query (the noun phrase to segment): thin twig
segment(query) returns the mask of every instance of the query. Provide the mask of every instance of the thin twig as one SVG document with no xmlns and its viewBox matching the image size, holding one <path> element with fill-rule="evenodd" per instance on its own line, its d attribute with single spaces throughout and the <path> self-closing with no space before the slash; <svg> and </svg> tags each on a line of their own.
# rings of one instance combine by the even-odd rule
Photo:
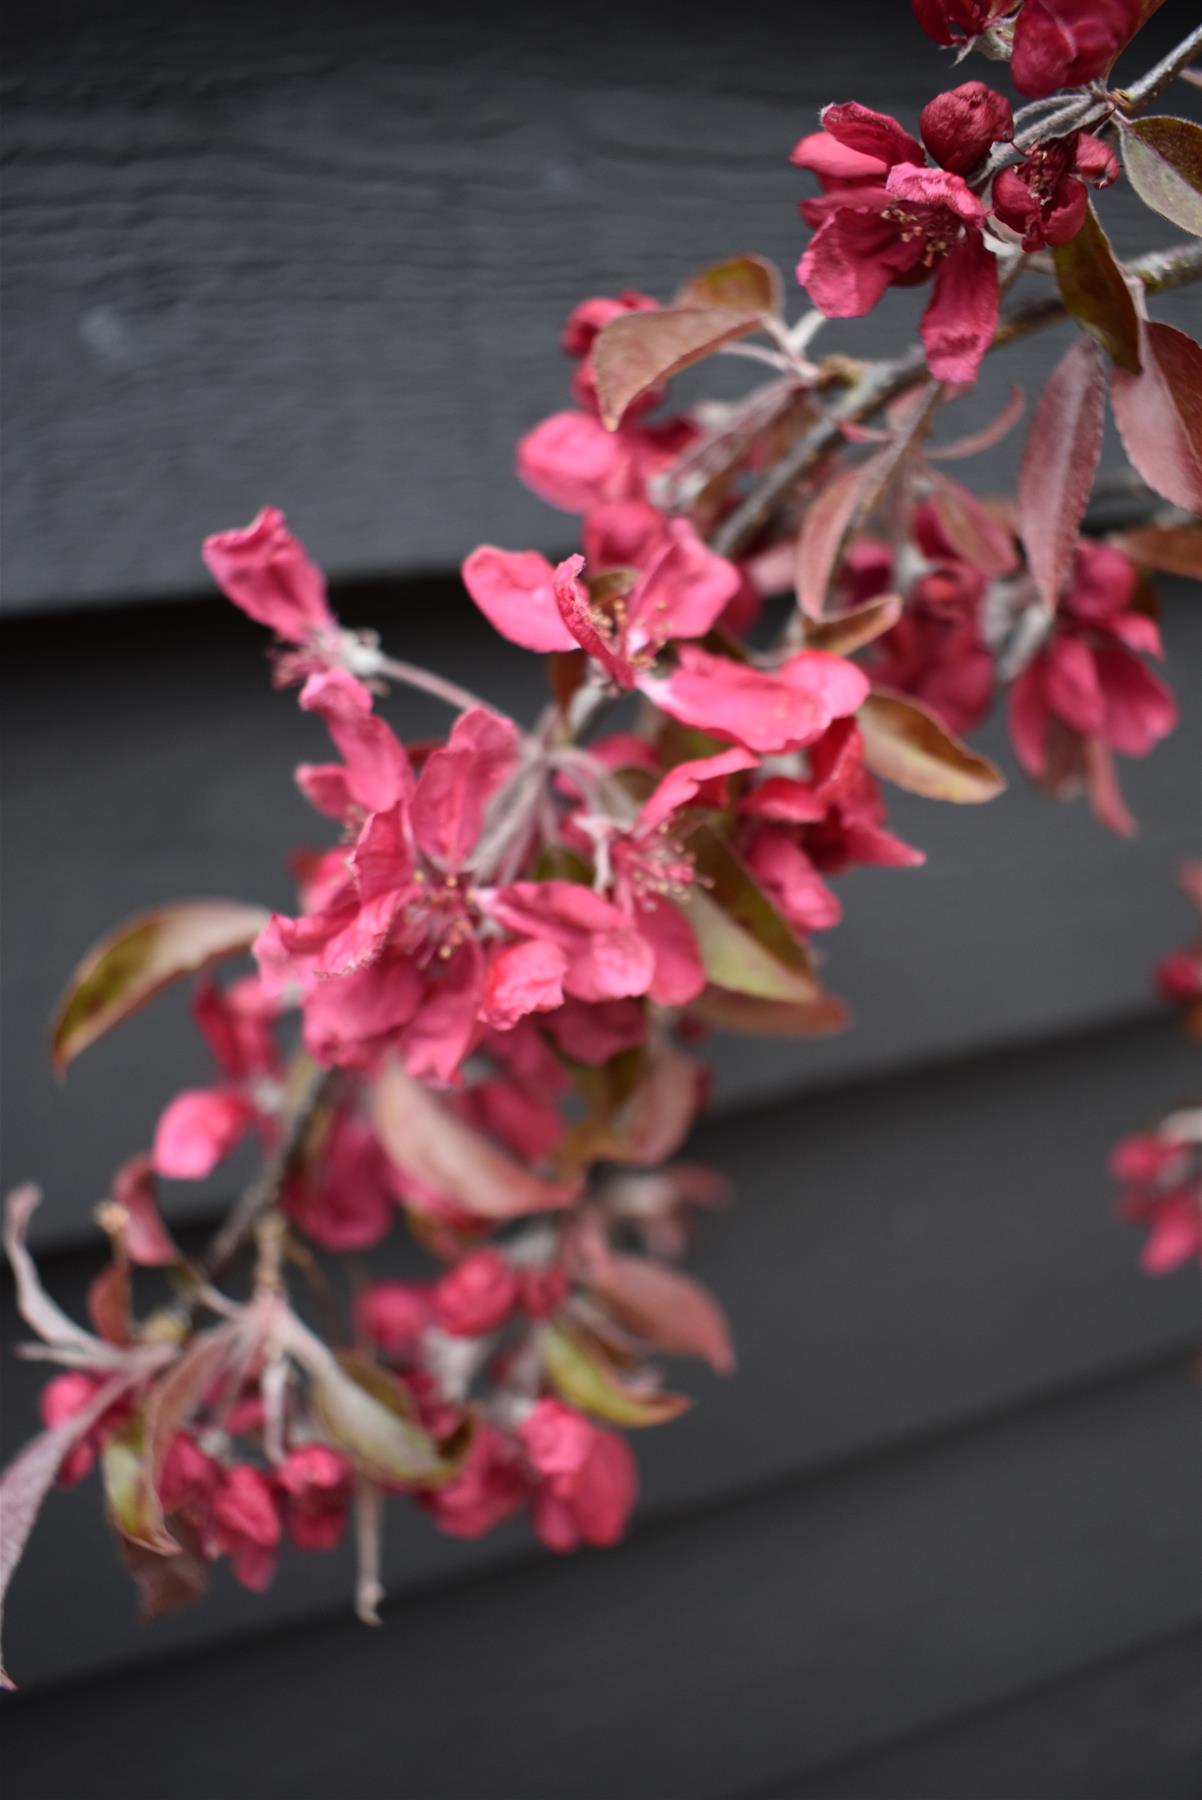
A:
<svg viewBox="0 0 1202 1800">
<path fill-rule="evenodd" d="M 862 422 L 923 379 L 927 374 L 925 356 L 920 346 L 913 346 L 897 359 L 870 364 L 840 402 L 798 441 L 716 530 L 711 545 L 720 554 L 732 556 L 743 550 L 812 465 L 839 442 L 844 424 Z M 1133 260 L 1126 268 L 1150 292 L 1157 293 L 1202 279 L 1202 242 L 1174 246 Z M 1016 308 L 1000 321 L 990 348 L 997 349 L 1067 317 L 1065 302 L 1057 292 Z"/>
<path fill-rule="evenodd" d="M 256 1178 L 243 1192 L 205 1251 L 198 1265 L 205 1282 L 211 1282 L 220 1276 L 249 1237 L 260 1219 L 275 1205 L 314 1116 L 332 1086 L 336 1073 L 314 1065 L 308 1072 L 284 1122 L 281 1138 Z"/>
</svg>

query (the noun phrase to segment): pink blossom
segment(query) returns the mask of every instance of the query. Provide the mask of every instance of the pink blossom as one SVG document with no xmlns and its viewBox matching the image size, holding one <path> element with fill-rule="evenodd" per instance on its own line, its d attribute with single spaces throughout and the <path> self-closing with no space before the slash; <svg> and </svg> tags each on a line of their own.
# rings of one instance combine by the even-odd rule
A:
<svg viewBox="0 0 1202 1800">
<path fill-rule="evenodd" d="M 179 1431 L 173 1435 L 164 1462 L 157 1492 L 165 1515 L 182 1514 L 199 1525 L 209 1520 L 213 1497 L 223 1478 L 222 1466 L 203 1450 L 189 1432 Z"/>
<path fill-rule="evenodd" d="M 276 507 L 265 507 L 248 527 L 223 532 L 206 538 L 202 552 L 206 566 L 225 595 L 252 618 L 292 643 L 303 643 L 315 633 L 336 630 L 336 621 L 328 606 L 324 578 L 298 540 L 287 528 L 283 513 Z"/>
<path fill-rule="evenodd" d="M 481 1017 L 496 1030 L 510 1029 L 522 1018 L 532 1013 L 552 1010 L 563 1003 L 563 978 L 567 968 L 567 955 L 559 945 L 541 940 L 531 940 L 499 949 L 489 960 L 481 1006 Z"/>
<path fill-rule="evenodd" d="M 1127 833 L 1134 829 L 1114 782 L 1111 753 L 1143 757 L 1176 725 L 1177 708 L 1169 688 L 1138 660 L 1135 650 L 1159 654 L 1159 636 L 1154 621 L 1133 608 L 1138 585 L 1135 569 L 1127 558 L 1113 546 L 1080 544 L 1051 637 L 1014 682 L 1010 698 L 1010 731 L 1015 750 L 1026 772 L 1058 793 L 1068 792 L 1076 781 L 1087 783 L 1096 815 L 1114 830 Z"/>
<path fill-rule="evenodd" d="M 501 634 L 526 647 L 554 649 L 583 647 L 619 686 L 630 688 L 670 640 L 705 635 L 741 586 L 737 566 L 707 549 L 686 520 L 668 520 L 647 504 L 631 502 L 600 507 L 585 524 L 585 557 L 572 557 L 553 570 L 529 553 L 510 553 L 483 546 L 463 567 L 469 591 Z M 579 578 L 588 561 L 589 584 Z"/>
<path fill-rule="evenodd" d="M 566 994 L 591 1003 L 647 993 L 654 974 L 654 954 L 620 908 L 581 883 L 557 880 L 516 882 L 491 894 L 487 902 L 488 915 L 513 933 L 558 946 L 566 958 L 561 980 Z"/>
<path fill-rule="evenodd" d="M 828 192 L 802 209 L 818 228 L 798 266 L 798 277 L 817 307 L 829 317 L 859 317 L 873 309 L 889 285 L 912 285 L 934 275 L 934 289 L 920 328 L 931 374 L 956 383 L 971 382 L 994 335 L 999 293 L 996 262 L 982 240 L 986 209 L 957 172 L 926 168 L 923 150 L 892 117 L 852 103 L 823 109 L 824 133 L 838 148 L 833 156 L 810 138 L 796 148 L 792 160 L 817 172 Z M 877 167 L 856 173 L 839 151 L 870 159 Z M 991 117 L 1000 122 L 998 110 L 983 106 L 973 112 L 978 129 Z"/>
<path fill-rule="evenodd" d="M 247 1464 L 235 1464 L 225 1471 L 224 1478 L 213 1499 L 211 1554 L 230 1554 L 233 1575 L 244 1586 L 259 1593 L 269 1586 L 274 1574 L 282 1530 L 279 1502 L 271 1482 L 263 1472 Z"/>
<path fill-rule="evenodd" d="M 948 46 L 971 39 L 983 32 L 1001 15 L 1011 9 L 1014 0 L 913 0 L 914 13 L 921 28 L 938 43 Z"/>
<path fill-rule="evenodd" d="M 556 1265 L 524 1268 L 520 1273 L 520 1305 L 527 1316 L 537 1321 L 549 1320 L 559 1311 L 568 1298 L 570 1287 L 567 1275 Z"/>
<path fill-rule="evenodd" d="M 344 761 L 347 795 L 366 812 L 383 812 L 396 805 L 412 789 L 412 777 L 406 753 L 387 724 L 373 713 L 371 693 L 357 680 L 343 669 L 331 669 L 309 676 L 298 700 L 302 710 L 319 713 Z"/>
<path fill-rule="evenodd" d="M 433 1290 L 432 1303 L 435 1321 L 442 1330 L 456 1336 L 472 1337 L 486 1335 L 503 1323 L 518 1302 L 520 1290 L 518 1277 L 505 1256 L 495 1248 L 485 1248 L 471 1253 L 439 1279 Z"/>
<path fill-rule="evenodd" d="M 418 1503 L 432 1516 L 439 1529 L 452 1536 L 477 1539 L 513 1514 L 522 1503 L 527 1491 L 527 1481 L 511 1441 L 492 1424 L 485 1422 L 476 1429 L 465 1463 L 452 1481 L 418 1495 Z"/>
<path fill-rule="evenodd" d="M 100 1379 L 72 1369 L 54 1377 L 42 1388 L 39 1398 L 39 1409 L 46 1428 L 53 1429 L 66 1424 L 91 1404 L 101 1386 Z M 60 1465 L 56 1480 L 59 1487 L 68 1488 L 74 1486 L 90 1472 L 95 1463 L 101 1437 L 101 1426 L 100 1421 L 70 1448 Z"/>
<path fill-rule="evenodd" d="M 346 1459 L 341 1453 L 324 1444 L 310 1443 L 290 1450 L 276 1468 L 276 1479 L 283 1493 L 284 1520 L 289 1535 L 298 1548 L 308 1551 L 327 1551 L 336 1548 L 345 1533 L 351 1485 L 351 1471 Z"/>
<path fill-rule="evenodd" d="M 1196 1136 L 1170 1118 L 1155 1132 L 1129 1138 L 1117 1145 L 1111 1157 L 1111 1174 L 1125 1186 L 1119 1206 L 1122 1215 L 1145 1226 L 1148 1232 L 1140 1264 L 1150 1274 L 1165 1273 L 1191 1260 L 1202 1259 L 1202 1151 Z"/>
<path fill-rule="evenodd" d="M 798 749 L 821 736 L 834 719 L 855 712 L 868 693 L 868 680 L 853 663 L 821 651 L 802 651 L 769 672 L 703 651 L 693 645 L 683 645 L 676 668 L 666 677 L 642 681 L 642 689 L 668 716 L 764 755 Z"/>
<path fill-rule="evenodd" d="M 878 784 L 865 766 L 862 741 L 853 719 L 838 720 L 809 750 L 809 779 L 775 775 L 751 789 L 740 801 L 740 813 L 756 831 L 755 821 L 765 820 L 797 826 L 797 841 L 815 870 L 838 874 L 855 863 L 886 866 L 916 866 L 925 860 L 923 853 L 902 842 L 884 828 L 885 808 Z"/>
<path fill-rule="evenodd" d="M 625 418 L 617 431 L 611 432 L 589 411 L 561 411 L 546 418 L 519 441 L 515 466 L 522 482 L 544 501 L 564 511 L 581 514 L 608 502 L 644 499 L 649 483 L 672 465 L 695 438 L 695 427 L 687 420 L 674 420 L 650 425 Z"/>
<path fill-rule="evenodd" d="M 166 1108 L 157 1125 L 153 1151 L 155 1169 L 162 1176 L 180 1179 L 204 1179 L 237 1145 L 256 1122 L 256 1110 L 250 1100 L 237 1089 L 190 1090 L 177 1096 Z"/>
<path fill-rule="evenodd" d="M 400 1356 L 415 1350 L 432 1316 L 429 1285 L 397 1280 L 384 1280 L 371 1283 L 362 1289 L 354 1305 L 357 1332 L 389 1356 Z"/>
<path fill-rule="evenodd" d="M 392 1170 L 367 1120 L 341 1109 L 331 1119 L 314 1161 L 297 1166 L 284 1186 L 282 1204 L 285 1211 L 310 1239 L 328 1249 L 343 1252 L 368 1248 L 379 1241 L 390 1231 L 396 1212 Z"/>
<path fill-rule="evenodd" d="M 1108 187 L 1118 178 L 1119 166 L 1112 152 L 1098 139 L 1083 133 L 1043 142 L 1018 164 L 1001 170 L 992 183 L 992 210 L 1000 221 L 1021 236 L 1024 250 L 1031 251 L 1064 244 L 1077 234 L 1083 224 L 1088 206 L 1086 182 L 1096 187 Z"/>
<path fill-rule="evenodd" d="M 622 1537 L 637 1493 L 637 1471 L 632 1453 L 622 1437 L 601 1429 L 558 1400 L 540 1399 L 518 1432 L 538 1482 L 531 1503 L 535 1529 L 548 1548 L 558 1552 L 572 1551 L 582 1542 L 596 1546 L 611 1546 Z"/>
<path fill-rule="evenodd" d="M 1119 51 L 1138 29 L 1147 11 L 1145 0 L 1025 0 L 1015 24 L 1010 75 L 1019 92 L 1031 98 L 1042 98 L 1060 88 L 1082 86 L 1104 75 Z"/>
</svg>

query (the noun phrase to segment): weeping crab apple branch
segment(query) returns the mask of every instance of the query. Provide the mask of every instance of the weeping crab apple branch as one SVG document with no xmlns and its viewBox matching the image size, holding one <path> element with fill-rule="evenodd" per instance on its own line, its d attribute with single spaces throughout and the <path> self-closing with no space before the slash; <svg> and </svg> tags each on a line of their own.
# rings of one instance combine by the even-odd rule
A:
<svg viewBox="0 0 1202 1800">
<path fill-rule="evenodd" d="M 800 438 L 716 530 L 710 542 L 717 553 L 734 557 L 747 546 L 818 459 L 839 444 L 845 426 L 861 424 L 926 379 L 928 371 L 923 347 L 915 345 L 895 359 L 867 365 L 836 405 Z M 1134 259 L 1125 267 L 1151 293 L 1160 293 L 1202 280 L 1202 243 L 1182 243 Z M 997 350 L 1069 317 L 1062 297 L 1049 295 L 1017 307 L 999 321 L 990 349 Z"/>
<path fill-rule="evenodd" d="M 638 1467 L 624 1433 L 674 1419 L 690 1402 L 664 1386 L 663 1355 L 734 1367 L 730 1333 L 718 1301 L 677 1265 L 698 1211 L 725 1197 L 720 1175 L 680 1158 L 707 1098 L 706 1033 L 823 1034 L 847 1022 L 820 980 L 812 940 L 843 917 L 839 879 L 849 867 L 915 868 L 924 854 L 889 830 L 886 782 L 939 802 L 985 803 L 1005 780 L 964 738 L 1005 695 L 1015 756 L 1038 786 L 1062 799 L 1084 791 L 1105 826 L 1130 831 L 1112 758 L 1146 755 L 1175 725 L 1173 692 L 1145 662 L 1162 648 L 1143 571 L 1198 571 L 1202 436 L 1193 405 L 1202 351 L 1185 333 L 1142 317 L 1129 289 L 1163 290 L 1202 275 L 1198 245 L 1116 265 L 1086 192 L 1119 179 L 1118 157 L 1083 122 L 1113 123 L 1132 186 L 1154 211 L 1190 231 L 1202 134 L 1185 120 L 1130 120 L 1186 55 L 1184 46 L 1124 95 L 1104 85 L 1141 1 L 915 0 L 921 28 L 948 45 L 1006 13 L 1021 108 L 979 81 L 933 95 L 914 135 L 855 101 L 835 102 L 790 157 L 818 181 L 797 276 L 813 307 L 788 328 L 780 273 L 761 257 L 737 256 L 697 274 L 667 306 L 637 291 L 582 299 L 565 324 L 574 406 L 535 425 L 517 447 L 518 472 L 535 494 L 581 519 L 578 553 L 554 565 L 538 552 L 479 545 L 462 566 L 466 593 L 501 637 L 542 659 L 551 694 L 528 729 L 453 680 L 387 655 L 375 634 L 343 628 L 321 572 L 276 507 L 206 541 L 202 555 L 220 590 L 273 638 L 274 677 L 329 734 L 335 757 L 298 766 L 297 787 L 334 830 L 292 860 L 298 900 L 289 914 L 219 899 L 144 912 L 98 943 L 73 974 L 52 1037 L 59 1069 L 174 980 L 197 976 L 193 1017 L 210 1053 L 208 1083 L 172 1096 L 98 1213 L 111 1254 L 87 1292 L 88 1331 L 53 1304 L 24 1243 L 35 1190 L 13 1196 L 7 1243 L 37 1353 L 64 1369 L 42 1392 L 44 1430 L 3 1478 L 0 1596 L 43 1496 L 99 1467 L 107 1514 L 150 1616 L 198 1596 L 218 1559 L 255 1591 L 270 1582 L 282 1541 L 322 1551 L 357 1530 L 360 1616 L 375 1618 L 382 1497 L 403 1492 L 444 1532 L 474 1538 L 522 1510 L 550 1550 L 616 1543 L 635 1505 Z M 924 446 L 934 410 L 970 386 L 984 353 L 1066 315 L 1087 331 L 1064 354 L 1034 407 L 1014 500 L 986 502 L 940 467 L 997 443 L 1023 412 L 1019 390 L 988 427 Z M 806 354 L 820 320 L 864 316 L 891 287 L 930 283 L 919 349 L 877 364 Z M 261 1168 L 196 1261 L 183 1256 L 159 1210 L 158 1183 L 205 1180 L 250 1136 L 262 1143 Z M 1083 536 L 1108 399 L 1131 466 L 1168 508 L 1135 529 Z M 739 401 L 660 411 L 675 373 L 725 349 L 776 375 Z M 1158 1144 L 1135 1159 L 1156 1180 L 1157 1265 L 1194 1229 Z M 438 735 L 398 736 L 379 704 L 395 683 L 429 694 L 454 715 Z M 401 1223 L 428 1262 L 416 1280 L 379 1280 L 357 1260 Z M 1003 302 L 1026 270 L 1058 274 L 1064 297 Z M 287 1265 L 304 1268 L 325 1340 L 292 1309 Z M 259 1251 L 244 1300 L 218 1286 L 251 1238 Z M 345 1313 L 323 1255 L 351 1257 Z M 213 964 L 250 952 L 256 972 L 214 977 Z M 182 1297 L 148 1311 L 157 1268 Z M 786 617 L 773 647 L 756 634 L 778 600 Z M 1196 999 L 1194 963 L 1172 982 Z"/>
</svg>

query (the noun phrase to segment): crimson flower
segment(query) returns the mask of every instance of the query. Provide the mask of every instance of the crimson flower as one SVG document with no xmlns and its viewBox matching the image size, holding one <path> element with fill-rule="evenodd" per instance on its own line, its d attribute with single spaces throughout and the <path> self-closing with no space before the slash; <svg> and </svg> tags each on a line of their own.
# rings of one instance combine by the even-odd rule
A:
<svg viewBox="0 0 1202 1800">
<path fill-rule="evenodd" d="M 802 206 L 804 215 L 818 227 L 798 266 L 798 278 L 819 310 L 829 317 L 858 317 L 870 312 L 890 285 L 913 286 L 933 277 L 935 287 L 919 327 L 932 376 L 956 383 L 972 382 L 995 330 L 999 292 L 996 260 L 984 243 L 986 209 L 961 175 L 946 168 L 928 168 L 923 147 L 894 119 L 853 102 L 824 108 L 821 131 L 800 141 L 790 160 L 819 175 L 825 193 Z M 975 116 L 989 120 L 991 109 L 983 108 Z"/>
<path fill-rule="evenodd" d="M 1169 688 L 1141 662 L 1135 652 L 1160 655 L 1160 637 L 1155 621 L 1134 607 L 1139 579 L 1130 560 L 1113 546 L 1081 543 L 1050 636 L 1015 681 L 1010 695 L 1010 732 L 1018 758 L 1030 775 L 1056 793 L 1068 793 L 1081 781 L 1087 785 L 1096 815 L 1112 829 L 1128 835 L 1134 828 L 1114 778 L 1112 755 L 1145 756 L 1176 726 L 1177 707 Z"/>
<path fill-rule="evenodd" d="M 1119 167 L 1114 155 L 1098 138 L 1082 133 L 1048 141 L 1036 147 L 1023 161 L 998 173 L 993 182 L 991 198 L 994 216 L 1021 236 L 1023 249 L 1029 251 L 1065 244 L 1077 234 L 1083 224 L 1088 206 L 1087 184 L 1104 189 L 1118 179 Z"/>
</svg>

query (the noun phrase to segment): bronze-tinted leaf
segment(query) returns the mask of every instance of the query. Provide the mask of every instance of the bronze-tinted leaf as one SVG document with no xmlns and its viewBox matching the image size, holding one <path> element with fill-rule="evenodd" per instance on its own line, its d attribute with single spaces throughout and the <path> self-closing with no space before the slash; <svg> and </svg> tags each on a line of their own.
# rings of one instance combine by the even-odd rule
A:
<svg viewBox="0 0 1202 1800">
<path fill-rule="evenodd" d="M 1191 121 L 1173 116 L 1151 116 L 1126 124 L 1120 112 L 1122 156 L 1129 181 L 1147 205 L 1191 234 L 1202 238 L 1202 127 Z"/>
<path fill-rule="evenodd" d="M 1115 540 L 1120 548 L 1145 569 L 1202 581 L 1202 521 L 1188 521 L 1163 525 L 1155 523 L 1130 529 Z"/>
<path fill-rule="evenodd" d="M 167 905 L 130 920 L 95 946 L 75 969 L 59 1007 L 52 1034 L 52 1059 L 60 1074 L 83 1049 L 143 1005 L 175 978 L 201 970 L 219 959 L 247 950 L 270 917 L 263 909 L 234 902 L 216 900 Z"/>
<path fill-rule="evenodd" d="M 1091 204 L 1082 228 L 1070 241 L 1052 251 L 1060 291 L 1068 313 L 1091 334 L 1119 367 L 1134 372 L 1140 367 L 1140 340 L 1139 317 L 1133 294 Z"/>
<path fill-rule="evenodd" d="M 931 798 L 970 805 L 995 799 L 1006 784 L 994 764 L 965 745 L 929 710 L 912 699 L 881 689 L 874 689 L 857 714 L 867 764 L 875 774 L 907 790 Z"/>
<path fill-rule="evenodd" d="M 496 1219 L 554 1210 L 570 1205 L 579 1193 L 578 1183 L 555 1183 L 540 1178 L 505 1154 L 496 1145 L 449 1110 L 437 1095 L 409 1075 L 398 1062 L 391 1062 L 372 1084 L 371 1114 L 383 1148 L 397 1166 L 476 1216 Z"/>
<path fill-rule="evenodd" d="M 656 1390 L 640 1391 L 623 1380 L 597 1340 L 574 1328 L 556 1325 L 547 1327 L 543 1338 L 545 1371 L 552 1386 L 566 1402 L 610 1423 L 627 1428 L 639 1428 L 664 1423 L 682 1414 L 691 1404 L 687 1397 Z"/>
<path fill-rule="evenodd" d="M 1111 393 L 1114 416 L 1128 457 L 1140 475 L 1159 494 L 1190 513 L 1202 513 L 1202 348 L 1184 333 L 1160 322 L 1144 326 L 1142 372 L 1136 376 L 1119 367 L 1111 371 Z"/>
<path fill-rule="evenodd" d="M 609 322 L 598 335 L 591 355 L 602 419 L 607 427 L 614 430 L 633 401 L 677 372 L 713 354 L 718 348 L 760 327 L 760 312 L 738 313 L 723 305 L 706 305 L 622 314 Z"/>
<path fill-rule="evenodd" d="M 756 313 L 769 316 L 779 316 L 783 306 L 783 286 L 779 270 L 772 262 L 759 256 L 749 254 L 730 258 L 707 269 L 685 283 L 676 297 L 676 307 L 717 306 L 742 314 Z"/>
<path fill-rule="evenodd" d="M 707 976 L 715 986 L 779 1001 L 811 1003 L 819 993 L 807 952 L 722 834 L 706 822 L 700 822 L 687 833 L 686 844 L 706 885 L 694 886 L 684 910 L 695 936 Z"/>
<path fill-rule="evenodd" d="M 1102 443 L 1106 389 L 1101 354 L 1096 343 L 1083 336 L 1071 346 L 1050 376 L 1030 423 L 1018 484 L 1018 519 L 1029 567 L 1040 595 L 1049 611 L 1056 609 L 1076 553 L 1078 531 L 1088 503 Z"/>
<path fill-rule="evenodd" d="M 809 620 L 806 625 L 805 636 L 806 647 L 846 656 L 876 640 L 896 624 L 903 611 L 903 601 L 898 595 L 887 595 L 845 613 L 819 621 Z"/>
<path fill-rule="evenodd" d="M 829 589 L 839 564 L 845 542 L 860 514 L 862 498 L 874 483 L 887 451 L 883 449 L 856 466 L 841 471 L 823 487 L 806 508 L 797 545 L 796 584 L 799 604 L 804 615 L 817 622 L 825 616 Z"/>
</svg>

